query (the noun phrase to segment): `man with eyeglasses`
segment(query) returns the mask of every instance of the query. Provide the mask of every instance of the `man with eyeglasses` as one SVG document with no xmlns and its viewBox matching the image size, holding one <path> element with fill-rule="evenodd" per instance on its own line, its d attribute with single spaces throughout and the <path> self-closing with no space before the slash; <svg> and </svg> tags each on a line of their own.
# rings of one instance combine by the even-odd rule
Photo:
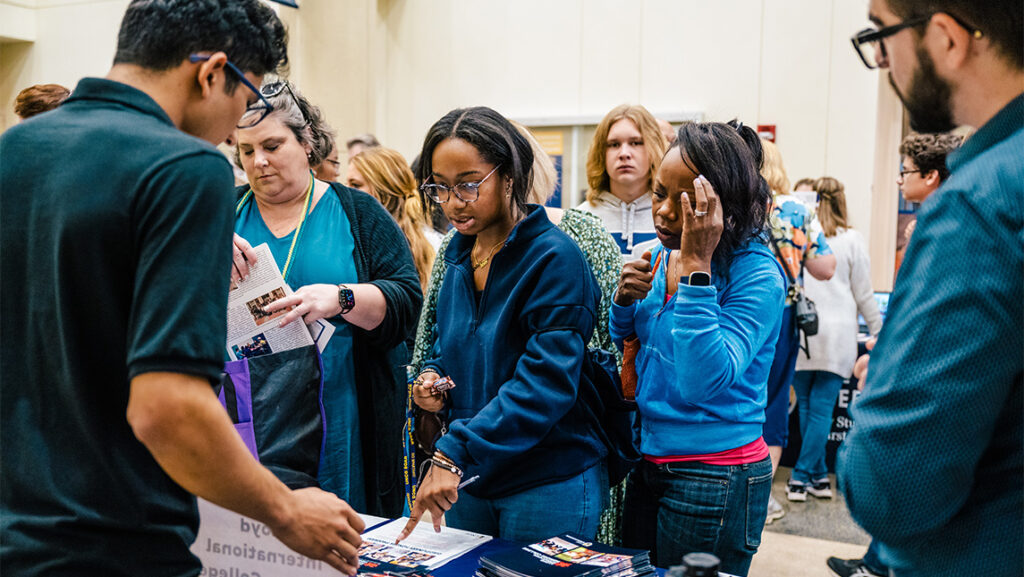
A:
<svg viewBox="0 0 1024 577">
<path fill-rule="evenodd" d="M 196 576 L 202 567 L 189 550 L 198 526 L 195 495 L 265 523 L 287 546 L 353 575 L 363 522 L 342 500 L 314 488 L 292 492 L 249 454 L 211 388 L 223 369 L 234 200 L 230 165 L 212 145 L 225 140 L 248 106 L 264 100 L 258 92 L 261 77 L 286 62 L 286 34 L 277 16 L 259 0 L 133 0 L 124 14 L 113 67 L 105 78 L 84 78 L 61 108 L 11 128 L 0 139 L 0 265 L 2 350 L 0 357 L 0 419 L 4 464 L 0 476 L 0 575 Z"/>
<path fill-rule="evenodd" d="M 1024 4 L 1019 0 L 871 0 L 869 17 L 879 28 L 855 34 L 852 42 L 867 66 L 887 69 L 889 80 L 908 110 L 911 126 L 922 132 L 945 132 L 961 124 L 979 129 L 946 161 L 951 174 L 922 208 L 868 372 L 863 359 L 857 363 L 866 388 L 850 411 L 856 424 L 841 449 L 838 476 L 852 516 L 881 544 L 881 559 L 895 576 L 974 575 L 1017 577 L 1024 573 L 1024 432 L 1022 393 L 1024 362 L 1024 160 Z"/>
</svg>

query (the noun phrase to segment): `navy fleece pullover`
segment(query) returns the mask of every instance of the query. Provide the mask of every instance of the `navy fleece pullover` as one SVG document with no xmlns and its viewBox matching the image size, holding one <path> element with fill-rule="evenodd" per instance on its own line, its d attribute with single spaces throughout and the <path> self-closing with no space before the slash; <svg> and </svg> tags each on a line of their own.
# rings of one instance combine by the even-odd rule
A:
<svg viewBox="0 0 1024 577">
<path fill-rule="evenodd" d="M 437 442 L 437 447 L 463 469 L 466 476 L 481 475 L 478 481 L 464 489 L 476 497 L 497 498 L 578 475 L 606 455 L 606 450 L 576 406 L 581 366 L 594 326 L 601 292 L 586 260 L 574 242 L 550 222 L 541 207 L 530 204 L 528 216 L 513 229 L 503 249 L 494 256 L 486 285 L 477 305 L 470 255 L 475 238 L 456 234 L 445 253 L 448 269 L 441 286 L 437 307 L 437 338 L 433 358 L 425 365 L 451 377 L 456 384 L 449 397 L 450 431 Z"/>
</svg>

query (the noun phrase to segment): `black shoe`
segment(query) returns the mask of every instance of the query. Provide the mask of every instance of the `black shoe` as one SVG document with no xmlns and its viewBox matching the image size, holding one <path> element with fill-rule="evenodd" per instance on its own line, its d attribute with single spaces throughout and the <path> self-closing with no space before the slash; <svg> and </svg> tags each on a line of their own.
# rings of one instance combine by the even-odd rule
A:
<svg viewBox="0 0 1024 577">
<path fill-rule="evenodd" d="M 885 575 L 873 572 L 867 566 L 863 564 L 862 559 L 854 559 L 846 560 L 835 557 L 829 557 L 827 561 L 827 565 L 834 574 L 840 577 L 886 577 Z"/>
</svg>

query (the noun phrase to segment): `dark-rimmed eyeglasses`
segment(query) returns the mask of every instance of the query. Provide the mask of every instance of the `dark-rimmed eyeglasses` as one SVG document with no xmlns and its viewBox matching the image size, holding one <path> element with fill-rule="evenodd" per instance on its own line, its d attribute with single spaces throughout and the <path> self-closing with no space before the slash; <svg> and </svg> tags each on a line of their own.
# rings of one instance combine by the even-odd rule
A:
<svg viewBox="0 0 1024 577">
<path fill-rule="evenodd" d="M 921 25 L 927 23 L 937 13 L 932 13 L 925 16 L 909 19 L 896 24 L 878 29 L 868 28 L 862 30 L 851 37 L 852 46 L 864 64 L 869 69 L 877 69 L 888 57 L 885 46 L 881 41 L 905 29 Z M 980 30 L 970 25 L 954 15 L 943 12 L 948 15 L 961 26 L 970 32 L 974 38 L 980 38 L 984 35 Z"/>
<path fill-rule="evenodd" d="M 906 175 L 915 173 L 922 174 L 924 172 L 920 169 L 915 169 L 913 170 L 903 170 L 899 171 L 899 178 L 901 179 L 905 179 Z"/>
<path fill-rule="evenodd" d="M 468 203 L 475 202 L 479 197 L 479 188 L 487 179 L 497 171 L 499 167 L 497 166 L 480 181 L 461 183 L 451 187 L 446 185 L 430 183 L 421 185 L 420 190 L 438 204 L 444 204 L 450 200 L 450 195 L 454 192 L 455 196 L 464 202 Z"/>
<path fill-rule="evenodd" d="M 248 107 L 246 112 L 235 127 L 239 128 L 249 128 L 261 122 L 272 110 L 272 106 L 260 91 L 249 80 L 245 78 L 244 73 L 234 64 L 230 60 L 226 60 L 226 66 L 237 76 L 241 83 L 254 93 L 257 97 L 258 101 Z M 210 55 L 190 54 L 189 61 L 193 63 L 210 60 Z M 249 111 L 255 108 L 266 108 L 256 119 L 249 118 Z"/>
</svg>

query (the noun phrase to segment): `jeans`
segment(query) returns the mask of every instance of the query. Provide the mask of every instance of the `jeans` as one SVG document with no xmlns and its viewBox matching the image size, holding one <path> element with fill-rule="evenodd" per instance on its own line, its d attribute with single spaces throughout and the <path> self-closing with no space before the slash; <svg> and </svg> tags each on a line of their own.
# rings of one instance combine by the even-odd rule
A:
<svg viewBox="0 0 1024 577">
<path fill-rule="evenodd" d="M 795 306 L 791 305 L 784 308 L 775 354 L 767 382 L 767 403 L 765 413 L 766 419 L 763 428 L 763 436 L 765 443 L 769 446 L 785 447 L 788 442 L 789 420 L 789 393 L 794 374 L 797 356 L 800 352 L 799 343 L 799 335 L 796 327 L 794 314 Z"/>
<path fill-rule="evenodd" d="M 889 575 L 889 567 L 881 560 L 879 551 L 880 545 L 874 538 L 870 543 L 866 552 L 861 561 L 870 570 L 880 575 Z"/>
<path fill-rule="evenodd" d="M 683 462 L 658 465 L 645 460 L 633 472 L 627 480 L 623 525 L 623 546 L 650 550 L 653 564 L 663 567 L 679 564 L 684 555 L 693 552 L 713 553 L 721 560 L 720 571 L 742 576 L 747 574 L 752 558 L 759 546 L 765 521 L 772 477 L 771 460 L 767 457 L 759 462 L 732 466 L 711 465 L 698 462 Z"/>
<path fill-rule="evenodd" d="M 493 499 L 476 498 L 464 491 L 460 492 L 457 501 L 445 515 L 448 525 L 457 528 L 490 535 L 502 539 L 524 543 L 532 543 L 566 532 L 577 533 L 590 540 L 595 537 L 602 512 L 608 506 L 609 484 L 606 462 L 602 460 L 593 466 L 570 479 L 531 488 L 512 495 Z"/>
<path fill-rule="evenodd" d="M 828 436 L 831 430 L 833 410 L 840 390 L 844 381 L 843 377 L 827 371 L 797 371 L 793 381 L 793 387 L 797 398 L 800 430 L 802 441 L 800 452 L 792 474 L 792 480 L 807 484 L 815 480 L 827 477 L 827 468 L 825 459 Z"/>
</svg>

